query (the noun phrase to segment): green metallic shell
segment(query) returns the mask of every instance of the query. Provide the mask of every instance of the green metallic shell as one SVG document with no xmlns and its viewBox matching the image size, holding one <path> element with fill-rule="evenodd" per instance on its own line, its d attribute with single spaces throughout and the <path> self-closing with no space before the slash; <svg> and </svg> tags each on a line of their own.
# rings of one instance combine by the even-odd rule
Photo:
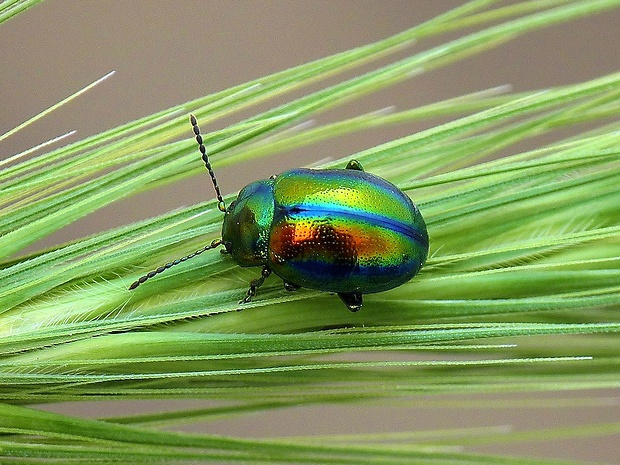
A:
<svg viewBox="0 0 620 465">
<path fill-rule="evenodd" d="M 283 173 L 277 177 L 273 185 L 274 201 L 273 222 L 271 226 L 268 249 L 269 260 L 268 265 L 272 271 L 287 282 L 298 286 L 340 293 L 373 293 L 397 287 L 412 278 L 420 269 L 428 256 L 428 234 L 420 212 L 406 195 L 394 185 L 374 175 L 356 170 L 319 170 L 297 169 Z"/>
</svg>

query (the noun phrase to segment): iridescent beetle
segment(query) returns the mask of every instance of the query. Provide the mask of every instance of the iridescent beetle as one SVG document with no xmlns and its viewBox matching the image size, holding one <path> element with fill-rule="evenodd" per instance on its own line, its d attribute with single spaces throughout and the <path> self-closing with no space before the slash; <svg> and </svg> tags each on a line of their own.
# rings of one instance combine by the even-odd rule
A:
<svg viewBox="0 0 620 465">
<path fill-rule="evenodd" d="M 418 273 L 428 256 L 429 242 L 426 226 L 419 210 L 405 193 L 382 178 L 365 172 L 357 160 L 350 161 L 344 169 L 293 169 L 267 179 L 253 182 L 240 191 L 236 200 L 226 207 L 207 155 L 196 119 L 192 114 L 190 120 L 204 162 L 213 182 L 219 209 L 224 213 L 221 238 L 191 254 L 163 265 L 138 279 L 129 288 L 134 289 L 148 279 L 207 250 L 222 246 L 237 264 L 243 267 L 262 266 L 261 276 L 253 280 L 241 304 L 249 302 L 271 272 L 283 279 L 285 289 L 292 291 L 302 287 L 337 293 L 349 310 L 356 311 L 362 307 L 362 295 L 392 289 L 406 282 Z"/>
</svg>

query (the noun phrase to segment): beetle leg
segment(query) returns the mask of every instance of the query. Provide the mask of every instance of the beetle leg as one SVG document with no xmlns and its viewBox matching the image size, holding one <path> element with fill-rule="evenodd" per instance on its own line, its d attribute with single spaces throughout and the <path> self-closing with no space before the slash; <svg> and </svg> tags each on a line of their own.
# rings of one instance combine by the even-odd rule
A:
<svg viewBox="0 0 620 465">
<path fill-rule="evenodd" d="M 346 166 L 346 169 L 355 170 L 364 171 L 364 170 L 361 164 L 358 160 L 352 159 L 354 160 L 349 161 Z"/>
<path fill-rule="evenodd" d="M 270 276 L 271 270 L 266 266 L 264 266 L 261 273 L 261 277 L 253 280 L 250 282 L 250 286 L 247 292 L 245 297 L 238 303 L 242 304 L 247 303 L 256 295 L 256 291 L 264 282 L 266 278 Z"/>
<path fill-rule="evenodd" d="M 290 291 L 294 291 L 298 290 L 301 286 L 288 282 L 284 281 L 284 286 L 285 290 Z"/>
<path fill-rule="evenodd" d="M 361 308 L 362 304 L 362 293 L 356 292 L 351 293 L 338 293 L 338 295 L 350 311 L 355 312 Z"/>
</svg>

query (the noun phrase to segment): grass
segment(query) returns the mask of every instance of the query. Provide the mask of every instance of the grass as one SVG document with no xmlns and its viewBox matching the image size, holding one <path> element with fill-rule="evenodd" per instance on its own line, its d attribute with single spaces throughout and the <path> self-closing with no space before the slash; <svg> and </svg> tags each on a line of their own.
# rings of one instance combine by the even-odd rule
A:
<svg viewBox="0 0 620 465">
<path fill-rule="evenodd" d="M 597 424 L 524 433 L 482 429 L 435 431 L 430 439 L 411 434 L 313 438 L 251 439 L 170 432 L 156 428 L 293 406 L 383 401 L 398 406 L 424 395 L 597 390 L 619 386 L 620 220 L 618 187 L 620 162 L 620 77 L 618 73 L 571 85 L 516 94 L 485 91 L 401 112 L 365 115 L 297 133 L 288 129 L 327 109 L 502 43 L 528 31 L 619 6 L 620 1 L 532 1 L 484 11 L 489 2 L 473 1 L 393 37 L 216 93 L 34 157 L 30 151 L 1 161 L 0 184 L 0 378 L 1 454 L 24 464 L 43 459 L 134 463 L 200 461 L 315 463 L 552 463 L 547 461 L 456 452 L 450 447 L 545 438 L 617 434 L 620 424 Z M 273 276 L 241 313 L 237 303 L 258 271 L 239 268 L 225 256 L 208 252 L 188 263 L 174 267 L 130 293 L 126 287 L 146 271 L 184 255 L 218 237 L 222 219 L 215 200 L 23 256 L 20 251 L 62 227 L 117 200 L 198 174 L 205 176 L 193 139 L 176 140 L 188 133 L 187 113 L 195 113 L 204 129 L 219 118 L 404 50 L 414 41 L 474 26 L 481 28 L 439 46 L 398 59 L 204 136 L 214 166 L 238 163 L 372 127 L 443 115 L 451 121 L 356 154 L 366 170 L 395 182 L 413 198 L 427 220 L 432 252 L 420 275 L 397 289 L 365 297 L 365 307 L 357 314 L 348 314 L 334 296 L 307 290 L 287 294 Z M 50 413 L 30 407 L 34 404 L 101 399 L 173 399 L 192 398 L 223 402 L 206 408 L 96 420 Z M 512 150 L 518 143 L 544 134 L 554 136 L 554 141 L 530 151 Z M 343 159 L 321 165 L 343 167 Z"/>
</svg>

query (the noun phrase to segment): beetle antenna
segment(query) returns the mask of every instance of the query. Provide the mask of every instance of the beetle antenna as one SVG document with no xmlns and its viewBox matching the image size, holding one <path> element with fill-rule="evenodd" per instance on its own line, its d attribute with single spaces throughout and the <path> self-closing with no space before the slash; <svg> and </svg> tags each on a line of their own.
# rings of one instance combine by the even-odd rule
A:
<svg viewBox="0 0 620 465">
<path fill-rule="evenodd" d="M 209 244 L 202 248 L 188 255 L 165 264 L 152 271 L 141 277 L 133 283 L 131 285 L 128 290 L 132 290 L 136 288 L 147 280 L 157 275 L 174 266 L 193 258 L 198 255 L 208 250 L 213 249 L 217 247 L 223 243 L 221 239 L 216 239 Z"/>
<path fill-rule="evenodd" d="M 193 131 L 195 135 L 196 141 L 198 143 L 202 158 L 209 173 L 211 177 L 214 188 L 216 193 L 216 197 L 218 201 L 218 209 L 223 212 L 226 212 L 226 206 L 224 201 L 218 184 L 216 179 L 215 174 L 211 166 L 207 153 L 206 148 L 203 143 L 203 139 L 201 135 L 199 126 L 198 126 L 196 117 L 192 114 L 190 114 L 190 122 L 191 122 Z"/>
</svg>

